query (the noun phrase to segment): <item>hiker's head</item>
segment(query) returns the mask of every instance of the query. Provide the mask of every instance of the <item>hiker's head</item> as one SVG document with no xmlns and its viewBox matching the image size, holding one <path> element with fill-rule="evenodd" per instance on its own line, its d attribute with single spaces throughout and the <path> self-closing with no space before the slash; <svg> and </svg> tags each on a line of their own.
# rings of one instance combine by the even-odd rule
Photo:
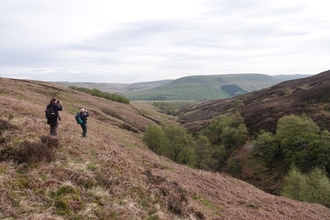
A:
<svg viewBox="0 0 330 220">
<path fill-rule="evenodd" d="M 56 103 L 57 99 L 56 98 L 52 98 L 50 102 L 51 103 Z"/>
<path fill-rule="evenodd" d="M 85 109 L 83 108 L 80 109 L 81 112 L 85 112 Z"/>
</svg>

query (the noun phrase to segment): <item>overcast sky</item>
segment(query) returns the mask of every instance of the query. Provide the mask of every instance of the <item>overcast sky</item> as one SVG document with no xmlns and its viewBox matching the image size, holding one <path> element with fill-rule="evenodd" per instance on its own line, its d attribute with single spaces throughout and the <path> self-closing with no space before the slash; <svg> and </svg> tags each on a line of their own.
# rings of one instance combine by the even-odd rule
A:
<svg viewBox="0 0 330 220">
<path fill-rule="evenodd" d="M 165 79 L 175 79 L 186 76 L 238 73 L 262 73 L 270 75 L 285 74 L 315 74 L 330 69 L 330 15 L 327 1 L 323 0 L 193 0 L 61 0 L 52 1 L 41 0 L 0 0 L 0 76 L 11 78 L 30 79 L 48 81 L 65 81 L 127 83 L 153 81 Z"/>
</svg>

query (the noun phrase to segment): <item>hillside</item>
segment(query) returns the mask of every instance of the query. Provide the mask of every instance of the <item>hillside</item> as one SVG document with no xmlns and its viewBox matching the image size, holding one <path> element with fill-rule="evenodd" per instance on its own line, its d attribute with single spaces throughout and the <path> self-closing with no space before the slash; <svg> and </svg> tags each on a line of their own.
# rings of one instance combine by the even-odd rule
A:
<svg viewBox="0 0 330 220">
<path fill-rule="evenodd" d="M 304 203 L 278 196 L 268 194 L 247 183 L 226 175 L 197 170 L 174 163 L 167 159 L 156 155 L 146 147 L 141 138 L 148 123 L 166 124 L 175 122 L 175 118 L 157 113 L 148 103 L 140 103 L 122 104 L 91 96 L 56 84 L 36 81 L 0 78 L 0 148 L 1 152 L 0 169 L 0 219 L 123 219 L 231 219 L 330 219 L 330 209 L 320 205 Z M 45 107 L 52 97 L 57 97 L 63 105 L 58 139 L 47 136 L 49 128 L 44 117 Z M 81 107 L 85 107 L 90 113 L 87 138 L 81 138 L 81 128 L 76 124 L 73 115 Z M 8 155 L 9 150 L 4 153 L 4 149 L 28 149 L 25 161 L 21 154 Z M 44 151 L 37 151 L 41 148 L 51 150 L 49 157 L 42 158 Z"/>
<path fill-rule="evenodd" d="M 280 82 L 282 81 L 263 74 L 225 74 L 221 75 L 205 75 L 189 76 L 180 78 L 162 86 L 157 87 L 143 91 L 131 92 L 124 93 L 125 96 L 133 100 L 200 100 L 208 100 L 222 98 L 226 98 L 238 95 L 268 87 Z"/>
<path fill-rule="evenodd" d="M 283 80 L 284 81 L 297 79 L 304 78 L 311 76 L 313 75 L 298 74 L 294 74 L 296 75 L 273 75 L 271 76 L 277 79 Z"/>
<path fill-rule="evenodd" d="M 278 119 L 285 115 L 293 114 L 298 115 L 305 114 L 309 116 L 319 125 L 321 129 L 325 129 L 330 130 L 330 95 L 329 91 L 330 85 L 330 71 L 326 71 L 316 75 L 304 78 L 286 81 L 264 89 L 243 95 L 225 99 L 212 100 L 194 105 L 182 110 L 186 115 L 186 119 L 182 124 L 191 131 L 196 131 L 207 124 L 212 117 L 238 110 L 242 115 L 249 130 L 250 134 L 257 134 L 260 129 L 271 132 L 275 131 Z"/>
<path fill-rule="evenodd" d="M 279 160 L 271 166 L 267 166 L 262 158 L 254 148 L 252 142 L 261 130 L 272 132 L 274 134 L 276 130 L 278 121 L 281 117 L 292 114 L 299 116 L 305 115 L 311 117 L 314 122 L 319 126 L 321 130 L 330 130 L 330 95 L 329 91 L 330 85 L 330 71 L 326 71 L 316 75 L 301 79 L 286 81 L 262 90 L 231 98 L 215 100 L 199 103 L 188 107 L 182 110 L 185 115 L 185 119 L 181 122 L 183 126 L 193 133 L 198 131 L 207 126 L 212 118 L 218 116 L 228 113 L 239 111 L 243 117 L 250 136 L 249 141 L 244 145 L 234 150 L 231 155 L 227 160 L 227 165 L 229 161 L 237 161 L 238 166 L 241 167 L 241 172 L 236 175 L 236 177 L 252 184 L 265 191 L 277 194 L 283 188 L 283 178 L 285 174 L 285 169 L 283 161 Z"/>
<path fill-rule="evenodd" d="M 81 82 L 62 82 L 60 81 L 55 83 L 66 86 L 74 86 L 87 88 L 92 89 L 96 88 L 104 92 L 123 94 L 133 92 L 142 91 L 154 88 L 155 87 L 162 86 L 174 80 L 161 80 L 159 81 L 146 82 L 132 83 L 133 84 L 125 83 L 101 83 Z"/>
<path fill-rule="evenodd" d="M 184 100 L 195 101 L 208 100 L 222 98 L 226 98 L 269 87 L 282 81 L 307 77 L 309 75 L 282 75 L 270 76 L 263 74 L 222 74 L 220 75 L 201 75 L 184 77 L 174 80 L 164 80 L 148 82 L 142 82 L 129 84 L 127 83 L 101 83 L 79 82 L 55 82 L 58 84 L 68 86 L 74 86 L 83 87 L 91 89 L 95 88 L 105 92 L 120 94 L 132 100 L 156 100 L 154 101 Z"/>
</svg>

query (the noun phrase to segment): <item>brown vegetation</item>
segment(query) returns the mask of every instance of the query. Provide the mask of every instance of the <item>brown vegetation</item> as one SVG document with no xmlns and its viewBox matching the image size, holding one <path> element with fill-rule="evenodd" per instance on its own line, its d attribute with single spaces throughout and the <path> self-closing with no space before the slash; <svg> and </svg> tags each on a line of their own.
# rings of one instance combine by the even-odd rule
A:
<svg viewBox="0 0 330 220">
<path fill-rule="evenodd" d="M 145 103 L 121 104 L 95 97 L 50 83 L 0 78 L 0 150 L 16 149 L 10 152 L 25 152 L 25 159 L 19 162 L 7 157 L 0 162 L 0 218 L 7 219 L 162 219 L 306 219 L 330 219 L 330 209 L 317 204 L 308 204 L 268 194 L 247 183 L 222 174 L 196 170 L 175 163 L 150 151 L 141 140 L 142 132 L 150 122 L 175 123 L 175 119 L 158 113 Z M 59 137 L 55 140 L 47 136 L 49 128 L 44 117 L 45 107 L 53 96 L 63 102 L 64 111 L 60 113 L 62 119 L 59 129 Z M 81 107 L 88 109 L 90 113 L 87 138 L 81 138 L 81 127 L 75 123 L 74 114 Z M 39 149 L 52 149 L 54 153 L 49 157 L 38 153 Z"/>
<path fill-rule="evenodd" d="M 192 131 L 197 131 L 206 125 L 212 117 L 227 113 L 234 112 L 238 110 L 244 118 L 247 127 L 251 135 L 259 133 L 260 129 L 272 132 L 275 131 L 278 119 L 286 115 L 292 114 L 299 115 L 304 114 L 310 116 L 319 125 L 321 129 L 325 129 L 330 130 L 330 95 L 329 91 L 330 85 L 330 71 L 326 71 L 319 74 L 305 78 L 287 81 L 281 83 L 271 87 L 247 94 L 226 99 L 213 100 L 197 104 L 189 107 L 184 110 L 186 118 L 182 125 Z"/>
</svg>

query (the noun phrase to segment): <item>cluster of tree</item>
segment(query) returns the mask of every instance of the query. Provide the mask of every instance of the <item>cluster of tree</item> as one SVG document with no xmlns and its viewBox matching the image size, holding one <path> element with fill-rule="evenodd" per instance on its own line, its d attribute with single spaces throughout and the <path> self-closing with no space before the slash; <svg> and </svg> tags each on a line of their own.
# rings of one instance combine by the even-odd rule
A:
<svg viewBox="0 0 330 220">
<path fill-rule="evenodd" d="M 69 88 L 91 94 L 91 95 L 104 98 L 108 100 L 116 101 L 117 102 L 129 104 L 130 102 L 131 101 L 127 98 L 123 96 L 113 93 L 103 92 L 99 90 L 94 88 L 95 89 L 84 88 L 86 87 L 69 86 Z"/>
<path fill-rule="evenodd" d="M 195 142 L 191 134 L 190 134 L 182 127 L 175 125 L 167 125 L 163 127 L 158 127 L 160 126 L 154 124 L 150 124 L 146 130 L 143 139 L 152 151 L 160 155 L 166 156 L 168 158 L 178 163 L 188 165 L 194 167 L 196 160 L 194 150 Z"/>
<path fill-rule="evenodd" d="M 329 174 L 330 168 L 330 133 L 326 130 L 321 131 L 317 124 L 310 118 L 306 116 L 300 116 L 290 115 L 280 118 L 277 125 L 276 134 L 262 131 L 258 136 L 254 142 L 255 146 L 264 158 L 268 165 L 272 166 L 274 161 L 279 158 L 283 160 L 289 168 L 293 164 L 303 172 L 308 172 L 316 167 L 323 169 Z"/>
<path fill-rule="evenodd" d="M 203 130 L 194 137 L 185 130 L 184 128 L 177 125 L 170 125 L 159 127 L 158 125 L 150 124 L 146 130 L 143 139 L 152 151 L 156 152 L 157 154 L 165 156 L 178 163 L 201 169 L 217 171 L 221 171 L 230 150 L 237 145 L 245 142 L 248 137 L 248 133 L 242 117 L 237 111 L 235 114 L 229 115 L 225 115 L 213 118 L 209 126 Z"/>
<path fill-rule="evenodd" d="M 316 202 L 330 207 L 330 181 L 328 176 L 330 169 L 330 134 L 327 130 L 321 131 L 317 124 L 310 118 L 305 116 L 288 115 L 279 119 L 277 126 L 276 135 L 269 132 L 261 131 L 257 138 L 253 142 L 256 149 L 268 166 L 274 166 L 274 161 L 280 161 L 285 164 L 288 172 L 284 180 L 285 184 L 281 195 L 294 199 L 309 202 Z M 248 133 L 243 118 L 238 111 L 236 113 L 219 116 L 213 118 L 208 126 L 193 136 L 187 132 L 184 128 L 176 125 L 169 125 L 162 127 L 152 124 L 149 125 L 143 137 L 150 149 L 160 155 L 165 156 L 178 163 L 188 165 L 195 168 L 221 172 L 226 165 L 227 171 L 234 171 L 238 169 L 236 162 L 227 159 L 231 152 L 239 145 L 245 143 L 248 137 Z"/>
<path fill-rule="evenodd" d="M 293 166 L 288 173 L 285 178 L 285 184 L 282 191 L 282 195 L 286 197 L 305 202 L 315 203 L 319 203 L 328 207 L 330 207 L 330 181 L 325 171 L 318 168 L 315 168 L 309 172 L 305 174 L 298 169 L 294 166 Z"/>
<path fill-rule="evenodd" d="M 279 160 L 283 161 L 288 169 L 292 167 L 287 174 L 285 178 L 285 184 L 281 195 L 301 201 L 312 202 L 316 202 L 330 207 L 330 182 L 328 177 L 330 169 L 330 133 L 326 130 L 321 131 L 317 124 L 313 122 L 310 117 L 290 115 L 280 118 L 277 125 L 276 134 L 262 131 L 258 136 L 254 142 L 255 146 L 259 153 L 265 160 L 269 166 L 273 166 L 274 161 Z"/>
</svg>

